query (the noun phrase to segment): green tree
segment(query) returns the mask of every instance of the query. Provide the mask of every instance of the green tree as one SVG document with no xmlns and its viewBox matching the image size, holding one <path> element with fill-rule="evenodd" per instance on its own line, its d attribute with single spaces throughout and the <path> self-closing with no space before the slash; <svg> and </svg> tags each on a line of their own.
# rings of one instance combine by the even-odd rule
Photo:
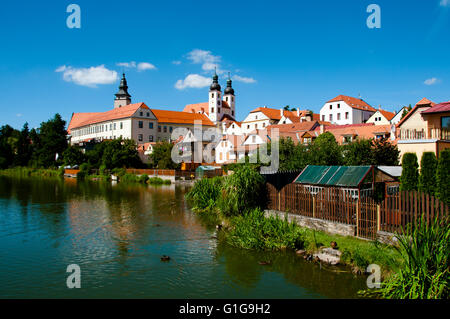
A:
<svg viewBox="0 0 450 319">
<path fill-rule="evenodd" d="M 67 132 L 64 127 L 66 123 L 58 113 L 54 117 L 46 122 L 42 122 L 37 132 L 32 136 L 36 139 L 33 140 L 34 148 L 33 157 L 34 165 L 40 167 L 49 167 L 56 166 L 62 162 L 62 154 L 67 147 Z M 56 157 L 57 153 L 59 157 L 57 161 Z"/>
<path fill-rule="evenodd" d="M 448 205 L 450 205 L 450 148 L 445 150 L 441 151 L 437 165 L 436 178 L 437 185 L 436 189 L 436 193 L 439 199 Z"/>
<path fill-rule="evenodd" d="M 374 162 L 372 146 L 372 140 L 364 139 L 358 139 L 348 144 L 343 147 L 344 160 L 344 164 L 348 166 L 371 165 L 375 163 Z"/>
<path fill-rule="evenodd" d="M 419 173 L 418 175 L 418 166 L 417 155 L 414 153 L 404 153 L 402 160 L 402 173 L 400 179 L 401 184 L 400 187 L 401 191 L 417 190 Z"/>
<path fill-rule="evenodd" d="M 124 167 L 129 168 L 131 167 L 136 168 L 142 167 L 142 163 L 139 157 L 136 144 L 134 140 L 127 139 L 123 139 L 119 138 L 111 141 L 106 141 L 102 142 L 105 143 L 102 156 L 101 164 L 105 165 L 107 169 L 120 168 Z"/>
<path fill-rule="evenodd" d="M 64 151 L 62 155 L 64 164 L 72 166 L 76 165 L 80 165 L 86 161 L 87 160 L 85 155 L 82 151 L 80 147 L 76 145 L 72 146 L 70 146 Z"/>
<path fill-rule="evenodd" d="M 180 166 L 180 164 L 173 162 L 171 153 L 174 146 L 171 142 L 163 141 L 157 143 L 153 148 L 153 150 L 149 157 L 152 166 L 161 169 L 178 169 Z"/>
<path fill-rule="evenodd" d="M 14 158 L 15 152 L 15 146 L 17 137 L 17 133 L 15 131 L 10 125 L 5 125 L 0 128 L 0 168 L 6 168 L 12 166 Z"/>
<path fill-rule="evenodd" d="M 418 189 L 423 192 L 433 195 L 435 194 L 436 186 L 436 176 L 437 160 L 435 154 L 432 152 L 424 152 L 421 159 L 420 171 Z"/>
<path fill-rule="evenodd" d="M 374 165 L 380 165 L 395 166 L 399 165 L 399 156 L 400 152 L 398 149 L 397 145 L 393 145 L 393 144 L 389 142 L 387 138 L 377 139 L 373 140 L 372 155 Z"/>
<path fill-rule="evenodd" d="M 25 123 L 19 135 L 16 146 L 16 154 L 14 158 L 14 166 L 27 166 L 31 159 L 33 151 L 28 123 Z"/>
<path fill-rule="evenodd" d="M 329 132 L 324 132 L 326 133 L 321 134 L 314 140 L 310 146 L 309 151 L 309 163 L 312 165 L 340 165 L 343 163 L 342 150 L 335 138 L 333 134 Z"/>
<path fill-rule="evenodd" d="M 296 145 L 290 137 L 281 137 L 278 141 L 279 161 L 279 171 L 302 170 L 308 163 L 308 156 L 307 149 L 304 145 L 300 144 Z M 270 159 L 271 152 L 272 148 L 272 142 L 262 145 L 259 152 L 252 156 L 257 156 L 257 160 L 258 164 L 269 165 L 264 162 L 265 156 L 266 153 Z M 264 154 L 262 159 L 260 155 Z M 258 165 L 255 166 L 259 167 Z"/>
</svg>

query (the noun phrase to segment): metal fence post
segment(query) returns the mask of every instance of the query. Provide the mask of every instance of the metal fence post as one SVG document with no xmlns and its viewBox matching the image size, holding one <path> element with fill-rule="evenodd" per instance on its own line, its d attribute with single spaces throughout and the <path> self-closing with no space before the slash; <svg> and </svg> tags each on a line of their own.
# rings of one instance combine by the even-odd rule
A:
<svg viewBox="0 0 450 319">
<path fill-rule="evenodd" d="M 380 231 L 381 227 L 381 209 L 380 204 L 377 204 L 377 231 Z"/>
</svg>

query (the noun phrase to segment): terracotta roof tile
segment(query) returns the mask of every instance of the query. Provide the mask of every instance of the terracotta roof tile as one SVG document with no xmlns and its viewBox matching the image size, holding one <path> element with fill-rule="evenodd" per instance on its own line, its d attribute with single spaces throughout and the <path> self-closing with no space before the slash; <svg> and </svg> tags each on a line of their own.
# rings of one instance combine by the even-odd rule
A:
<svg viewBox="0 0 450 319">
<path fill-rule="evenodd" d="M 371 106 L 367 103 L 364 100 L 348 96 L 342 95 L 340 95 L 328 101 L 327 102 L 327 103 L 334 102 L 342 101 L 346 102 L 349 106 L 355 109 L 370 111 L 371 111 L 375 112 L 376 110 Z"/>
<path fill-rule="evenodd" d="M 437 104 L 426 110 L 421 112 L 423 114 L 437 113 L 446 112 L 450 112 L 450 100 L 449 102 L 445 102 L 438 104 Z"/>
<path fill-rule="evenodd" d="M 187 124 L 194 124 L 195 121 L 201 121 L 201 125 L 211 126 L 215 126 L 213 122 L 204 114 L 173 111 L 153 109 L 150 109 L 156 117 L 159 123 L 164 123 Z"/>
<path fill-rule="evenodd" d="M 276 109 L 264 107 L 259 107 L 249 112 L 252 113 L 261 112 L 265 115 L 270 119 L 276 120 L 280 120 L 282 118 L 281 111 L 280 109 Z M 283 110 L 284 117 L 285 116 L 296 116 L 295 112 Z"/>
</svg>

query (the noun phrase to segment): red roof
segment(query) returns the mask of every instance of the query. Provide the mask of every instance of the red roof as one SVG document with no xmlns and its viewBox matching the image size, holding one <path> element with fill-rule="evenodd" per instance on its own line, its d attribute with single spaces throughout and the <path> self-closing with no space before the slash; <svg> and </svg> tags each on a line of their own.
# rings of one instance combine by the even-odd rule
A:
<svg viewBox="0 0 450 319">
<path fill-rule="evenodd" d="M 424 98 L 418 102 L 414 107 L 414 108 L 407 113 L 399 122 L 396 126 L 399 127 L 419 108 L 424 107 L 429 107 L 429 108 L 437 104 L 431 101 L 426 98 Z"/>
<path fill-rule="evenodd" d="M 196 113 L 205 112 L 203 113 L 209 114 L 209 102 L 201 102 L 203 103 L 189 104 L 184 107 L 183 112 Z M 224 101 L 222 101 L 222 108 L 230 108 L 228 102 Z"/>
<path fill-rule="evenodd" d="M 337 102 L 342 101 L 346 103 L 351 107 L 355 109 L 363 110 L 367 111 L 371 111 L 375 112 L 376 110 L 371 106 L 367 103 L 364 100 L 348 96 L 342 95 L 340 95 L 328 101 L 327 103 L 333 102 Z"/>
<path fill-rule="evenodd" d="M 124 106 L 108 111 L 104 112 L 88 113 L 74 113 L 68 127 L 69 135 L 71 129 L 85 126 L 89 125 L 118 119 L 131 117 L 139 108 L 150 110 L 146 104 L 142 102 L 140 103 L 131 104 Z"/>
<path fill-rule="evenodd" d="M 153 109 L 151 110 L 156 117 L 159 123 L 164 123 L 187 124 L 194 124 L 195 121 L 201 121 L 201 125 L 211 126 L 215 126 L 213 122 L 204 114 L 196 113 L 192 113 L 175 111 L 161 110 Z"/>
<path fill-rule="evenodd" d="M 422 114 L 439 113 L 446 112 L 450 112 L 450 100 L 449 102 L 445 102 L 438 104 L 437 104 L 426 110 L 421 112 Z"/>
<path fill-rule="evenodd" d="M 270 119 L 279 120 L 282 118 L 281 111 L 280 109 L 276 109 L 264 107 L 259 107 L 249 112 L 252 113 L 260 112 L 262 113 L 268 117 Z M 289 111 L 283 110 L 283 115 L 286 116 L 292 116 L 297 117 L 296 112 Z"/>
<path fill-rule="evenodd" d="M 377 110 L 389 121 L 395 116 L 395 113 L 387 111 L 380 109 Z"/>
</svg>

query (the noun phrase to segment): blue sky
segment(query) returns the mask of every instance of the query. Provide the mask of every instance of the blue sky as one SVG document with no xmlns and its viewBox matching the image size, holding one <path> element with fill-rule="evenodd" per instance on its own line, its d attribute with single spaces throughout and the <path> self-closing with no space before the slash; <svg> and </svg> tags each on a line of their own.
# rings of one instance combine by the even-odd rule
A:
<svg viewBox="0 0 450 319">
<path fill-rule="evenodd" d="M 226 84 L 227 70 L 232 73 L 236 95 L 238 120 L 242 120 L 249 111 L 258 106 L 281 107 L 287 105 L 318 111 L 326 101 L 340 94 L 363 97 L 369 104 L 396 111 L 402 105 L 414 104 L 424 96 L 438 102 L 450 100 L 450 0 L 378 0 L 266 1 L 262 0 L 194 1 L 114 1 L 61 0 L 51 1 L 4 2 L 0 15 L 0 68 L 1 108 L 0 125 L 9 124 L 19 129 L 26 121 L 34 128 L 58 112 L 68 121 L 73 112 L 105 111 L 111 109 L 122 69 L 126 72 L 133 102 L 144 102 L 151 108 L 182 110 L 186 104 L 208 101 L 205 77 L 212 76 L 214 65 L 218 67 L 222 87 Z M 365 23 L 369 15 L 365 9 L 373 2 L 381 7 L 381 29 L 369 29 Z M 81 29 L 68 29 L 66 8 L 73 2 L 81 7 Z M 126 67 L 118 63 L 129 63 Z"/>
</svg>

